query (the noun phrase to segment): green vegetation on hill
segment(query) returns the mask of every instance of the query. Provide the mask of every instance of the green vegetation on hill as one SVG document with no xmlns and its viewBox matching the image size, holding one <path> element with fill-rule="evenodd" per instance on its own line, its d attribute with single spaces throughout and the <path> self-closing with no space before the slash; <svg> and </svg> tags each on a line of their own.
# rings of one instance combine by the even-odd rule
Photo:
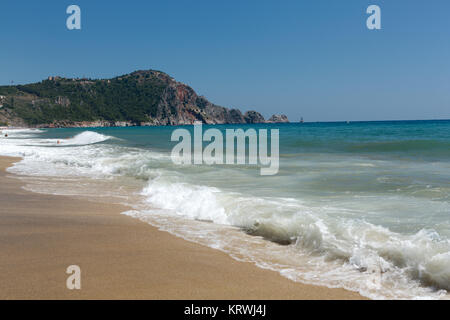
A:
<svg viewBox="0 0 450 320">
<path fill-rule="evenodd" d="M 0 122 L 6 122 L 12 126 L 20 126 L 25 125 L 41 127 L 57 127 L 98 125 L 102 126 L 145 125 L 175 125 L 192 124 L 198 121 L 209 124 L 240 123 L 265 123 L 264 117 L 256 111 L 249 111 L 243 114 L 238 109 L 229 109 L 212 104 L 205 98 L 197 95 L 192 88 L 175 80 L 163 72 L 151 70 L 143 70 L 111 79 L 71 79 L 56 77 L 51 77 L 38 83 L 12 86 L 0 86 Z M 278 117 L 273 119 L 278 122 Z"/>
<path fill-rule="evenodd" d="M 156 116 L 157 108 L 167 83 L 157 76 L 162 73 L 149 71 L 147 72 L 136 73 L 108 80 L 70 79 L 59 78 L 46 80 L 38 83 L 14 86 L 0 86 L 0 95 L 6 96 L 3 101 L 4 109 L 10 111 L 30 125 L 50 123 L 57 121 L 92 121 L 96 120 L 117 121 L 129 121 L 135 123 L 148 121 L 151 117 Z"/>
</svg>

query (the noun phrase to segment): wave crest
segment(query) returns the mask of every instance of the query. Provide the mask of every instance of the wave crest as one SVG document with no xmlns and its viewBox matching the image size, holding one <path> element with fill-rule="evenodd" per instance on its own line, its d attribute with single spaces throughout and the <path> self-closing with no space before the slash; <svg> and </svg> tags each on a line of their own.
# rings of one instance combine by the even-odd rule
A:
<svg viewBox="0 0 450 320">
<path fill-rule="evenodd" d="M 112 137 L 90 131 L 85 131 L 71 138 L 64 140 L 60 140 L 60 144 L 64 146 L 71 145 L 81 146 L 82 145 L 88 145 L 103 142 L 112 138 Z"/>
</svg>

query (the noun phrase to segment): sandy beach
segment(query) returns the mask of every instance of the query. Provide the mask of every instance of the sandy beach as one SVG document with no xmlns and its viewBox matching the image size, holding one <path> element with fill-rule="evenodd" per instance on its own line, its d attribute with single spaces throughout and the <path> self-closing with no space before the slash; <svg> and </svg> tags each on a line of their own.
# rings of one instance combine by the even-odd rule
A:
<svg viewBox="0 0 450 320">
<path fill-rule="evenodd" d="M 235 261 L 225 253 L 183 240 L 140 221 L 120 214 L 128 208 L 115 205 L 108 205 L 75 199 L 69 197 L 35 194 L 22 189 L 23 182 L 6 172 L 6 168 L 19 159 L 0 157 L 0 299 L 363 299 L 359 294 L 340 289 L 332 289 L 296 283 L 284 278 L 275 272 L 261 269 L 249 263 Z M 80 265 L 82 290 L 67 290 L 65 269 L 70 265 Z"/>
</svg>

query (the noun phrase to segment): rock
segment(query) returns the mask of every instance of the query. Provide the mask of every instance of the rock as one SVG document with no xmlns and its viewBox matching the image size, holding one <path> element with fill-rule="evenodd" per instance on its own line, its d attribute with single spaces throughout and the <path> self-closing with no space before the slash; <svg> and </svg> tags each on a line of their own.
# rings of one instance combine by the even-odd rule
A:
<svg viewBox="0 0 450 320">
<path fill-rule="evenodd" d="M 244 114 L 244 118 L 246 122 L 246 123 L 253 124 L 260 123 L 264 123 L 266 122 L 264 118 L 259 112 L 253 111 L 248 111 Z"/>
<path fill-rule="evenodd" d="M 61 96 L 57 96 L 54 102 L 59 105 L 62 106 L 66 107 L 70 106 L 70 100 L 66 97 Z M 33 105 L 35 104 L 35 101 L 32 101 Z"/>
<path fill-rule="evenodd" d="M 272 117 L 267 120 L 267 123 L 289 123 L 289 121 L 286 115 L 282 114 L 280 115 L 272 115 Z"/>
</svg>

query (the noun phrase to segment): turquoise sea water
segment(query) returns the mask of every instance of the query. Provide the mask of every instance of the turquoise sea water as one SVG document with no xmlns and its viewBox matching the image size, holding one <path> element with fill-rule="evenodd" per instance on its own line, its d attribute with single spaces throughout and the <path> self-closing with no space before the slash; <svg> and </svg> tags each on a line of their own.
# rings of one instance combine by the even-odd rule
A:
<svg viewBox="0 0 450 320">
<path fill-rule="evenodd" d="M 261 176 L 257 166 L 243 165 L 174 165 L 169 154 L 176 143 L 169 140 L 175 127 L 153 127 L 23 130 L 10 130 L 8 139 L 0 139 L 0 155 L 21 155 L 25 159 L 10 170 L 23 175 L 29 189 L 38 192 L 102 197 L 108 201 L 125 203 L 134 207 L 127 214 L 183 237 L 227 252 L 237 259 L 251 261 L 262 267 L 272 269 L 293 280 L 355 290 L 372 298 L 447 298 L 450 287 L 450 121 L 399 121 L 395 122 L 373 122 L 203 126 L 204 130 L 212 127 L 222 130 L 233 128 L 280 129 L 280 169 L 276 176 Z"/>
</svg>

